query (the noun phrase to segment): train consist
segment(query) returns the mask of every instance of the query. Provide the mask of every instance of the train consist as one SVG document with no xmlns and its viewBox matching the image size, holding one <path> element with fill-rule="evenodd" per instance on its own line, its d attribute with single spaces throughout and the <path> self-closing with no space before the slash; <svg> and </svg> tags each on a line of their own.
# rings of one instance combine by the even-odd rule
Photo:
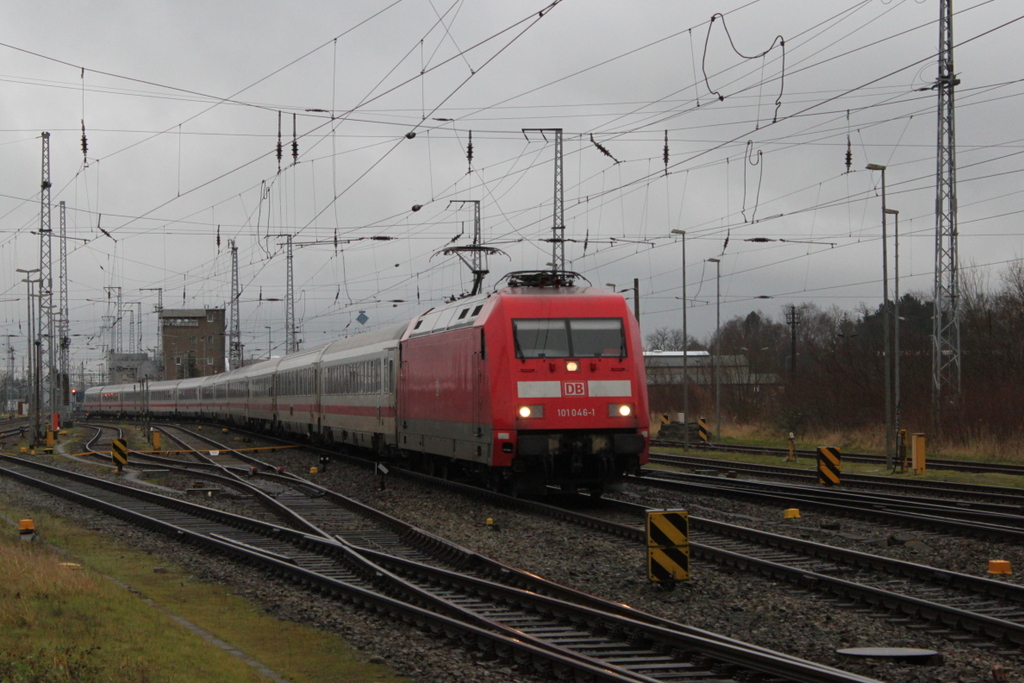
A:
<svg viewBox="0 0 1024 683">
<path fill-rule="evenodd" d="M 597 495 L 647 461 L 649 440 L 647 389 L 639 326 L 620 294 L 574 284 L 576 273 L 522 272 L 509 274 L 506 286 L 491 294 L 467 298 L 433 309 L 405 324 L 334 341 L 318 347 L 211 376 L 171 381 L 92 387 L 85 392 L 84 410 L 89 414 L 213 419 L 266 431 L 302 435 L 318 443 L 361 446 L 432 472 L 456 470 L 498 487 L 520 489 L 548 484 L 584 488 Z"/>
</svg>

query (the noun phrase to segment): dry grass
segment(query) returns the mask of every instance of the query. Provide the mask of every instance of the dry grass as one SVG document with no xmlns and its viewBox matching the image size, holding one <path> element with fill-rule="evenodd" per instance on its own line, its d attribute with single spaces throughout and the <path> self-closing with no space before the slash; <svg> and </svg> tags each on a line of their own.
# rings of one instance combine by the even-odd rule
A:
<svg viewBox="0 0 1024 683">
<path fill-rule="evenodd" d="M 105 535 L 38 510 L 21 509 L 0 498 L 0 513 L 10 519 L 31 518 L 48 542 L 74 555 L 68 558 L 45 545 L 21 542 L 15 529 L 0 534 L 0 682 L 5 683 L 257 683 L 269 680 L 241 661 L 188 630 L 141 599 L 141 595 L 255 657 L 293 683 L 327 683 L 332 681 L 381 682 L 401 680 L 385 667 L 368 663 L 365 656 L 337 637 L 279 619 L 231 593 L 229 587 L 201 582 L 154 556 L 127 548 Z M 61 564 L 69 561 L 81 564 L 76 568 Z M 131 592 L 108 576 L 132 587 Z"/>
<path fill-rule="evenodd" d="M 997 438 L 990 436 L 977 436 L 966 444 L 927 441 L 928 456 L 956 459 L 992 462 L 1024 462 L 1024 436 Z M 808 430 L 797 435 L 797 448 L 813 448 L 824 445 L 838 447 L 844 452 L 885 453 L 884 429 L 877 430 Z M 787 445 L 786 434 L 775 425 L 753 423 L 749 424 L 734 424 L 724 423 L 723 428 L 724 441 L 729 442 L 783 447 Z"/>
</svg>

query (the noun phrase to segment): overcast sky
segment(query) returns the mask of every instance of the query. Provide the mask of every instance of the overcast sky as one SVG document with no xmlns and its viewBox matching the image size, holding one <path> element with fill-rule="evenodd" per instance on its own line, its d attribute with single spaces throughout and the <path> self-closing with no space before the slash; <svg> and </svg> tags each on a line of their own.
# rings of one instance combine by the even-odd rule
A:
<svg viewBox="0 0 1024 683">
<path fill-rule="evenodd" d="M 809 302 L 851 310 L 879 305 L 882 293 L 881 176 L 864 165 L 886 164 L 888 206 L 899 210 L 901 290 L 931 294 L 934 262 L 937 0 L 815 2 L 810 0 L 562 0 L 558 3 L 431 0 L 340 2 L 137 2 L 5 3 L 0 31 L 0 335 L 24 334 L 25 288 L 17 269 L 38 268 L 42 130 L 51 133 L 52 229 L 59 227 L 58 201 L 66 202 L 73 360 L 95 370 L 105 339 L 106 287 L 121 287 L 125 302 L 142 301 L 144 348 L 155 347 L 157 287 L 167 308 L 225 307 L 230 291 L 230 239 L 238 245 L 245 355 L 266 356 L 268 325 L 276 355 L 284 343 L 285 235 L 293 235 L 297 321 L 304 347 L 409 318 L 470 289 L 469 270 L 442 248 L 470 243 L 473 213 L 450 200 L 480 200 L 484 240 L 503 253 L 489 259 L 488 290 L 509 270 L 545 268 L 550 260 L 555 140 L 523 128 L 564 128 L 564 200 L 567 266 L 598 286 L 625 289 L 638 277 L 643 331 L 681 326 L 681 243 L 670 231 L 685 230 L 691 334 L 703 339 L 714 329 L 715 267 L 707 258 L 720 258 L 722 320 L 758 309 L 779 320 L 785 305 Z M 996 287 L 1008 261 L 1021 257 L 1024 68 L 1019 58 L 1024 8 L 1012 0 L 955 0 L 960 266 Z M 20 368 L 24 338 L 7 337 L 15 344 Z M 276 156 L 280 115 L 282 158 Z"/>
</svg>

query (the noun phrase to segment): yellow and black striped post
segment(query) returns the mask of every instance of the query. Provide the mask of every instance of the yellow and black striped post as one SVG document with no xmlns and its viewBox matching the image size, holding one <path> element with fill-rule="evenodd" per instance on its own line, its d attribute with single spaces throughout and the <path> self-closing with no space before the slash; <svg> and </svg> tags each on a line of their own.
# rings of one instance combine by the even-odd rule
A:
<svg viewBox="0 0 1024 683">
<path fill-rule="evenodd" d="M 646 517 L 649 579 L 653 582 L 671 585 L 678 581 L 689 580 L 688 512 L 681 510 L 648 510 Z"/>
<path fill-rule="evenodd" d="M 704 418 L 698 418 L 698 431 L 701 441 L 706 445 L 709 441 L 709 431 L 706 419 Z"/>
<path fill-rule="evenodd" d="M 128 449 L 126 439 L 112 439 L 112 449 L 111 453 L 112 461 L 118 473 L 121 473 L 123 467 L 128 461 Z"/>
<path fill-rule="evenodd" d="M 819 483 L 828 486 L 840 484 L 841 462 L 840 449 L 836 447 L 818 447 L 817 452 L 817 459 L 818 479 Z"/>
</svg>

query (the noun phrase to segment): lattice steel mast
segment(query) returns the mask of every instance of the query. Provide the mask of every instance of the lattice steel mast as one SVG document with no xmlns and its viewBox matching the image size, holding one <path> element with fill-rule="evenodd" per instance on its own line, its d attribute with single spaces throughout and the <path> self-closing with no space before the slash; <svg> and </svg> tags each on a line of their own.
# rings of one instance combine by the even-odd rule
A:
<svg viewBox="0 0 1024 683">
<path fill-rule="evenodd" d="M 295 353 L 298 349 L 296 338 L 294 304 L 294 282 L 293 259 L 293 250 L 292 235 L 286 235 L 286 309 L 285 313 L 286 337 L 286 353 Z"/>
<path fill-rule="evenodd" d="M 523 129 L 524 134 L 531 132 L 538 132 L 547 139 L 545 133 L 553 133 L 555 140 L 554 181 L 553 215 L 552 238 L 552 260 L 549 265 L 554 273 L 565 272 L 564 237 L 564 193 L 563 170 L 563 128 L 537 128 L 535 129 Z"/>
<path fill-rule="evenodd" d="M 956 77 L 953 64 L 953 17 L 952 0 L 940 0 L 938 76 L 934 86 L 938 95 L 938 126 L 936 192 L 936 207 L 933 338 L 933 378 L 932 387 L 933 409 L 933 428 L 941 430 L 941 408 L 944 403 L 954 403 L 959 400 L 961 388 L 961 368 L 959 304 L 958 255 L 954 107 L 954 88 L 961 82 Z"/>
<path fill-rule="evenodd" d="M 59 237 L 59 329 L 58 333 L 59 345 L 59 359 L 58 366 L 60 415 L 62 423 L 70 418 L 70 327 L 68 293 L 67 237 L 66 208 L 65 201 L 60 201 L 59 208 L 60 232 Z"/>
<path fill-rule="evenodd" d="M 232 370 L 242 367 L 242 353 L 239 304 L 240 297 L 238 267 L 238 248 L 233 238 L 229 243 L 231 254 L 231 299 L 230 304 L 229 363 Z"/>
<path fill-rule="evenodd" d="M 40 280 L 38 318 L 39 322 L 39 367 L 41 391 L 40 402 L 40 413 L 47 416 L 47 421 L 57 405 L 56 396 L 54 341 L 53 279 L 52 272 L 51 184 L 50 177 L 50 133 L 42 132 L 42 163 L 40 225 Z"/>
</svg>

